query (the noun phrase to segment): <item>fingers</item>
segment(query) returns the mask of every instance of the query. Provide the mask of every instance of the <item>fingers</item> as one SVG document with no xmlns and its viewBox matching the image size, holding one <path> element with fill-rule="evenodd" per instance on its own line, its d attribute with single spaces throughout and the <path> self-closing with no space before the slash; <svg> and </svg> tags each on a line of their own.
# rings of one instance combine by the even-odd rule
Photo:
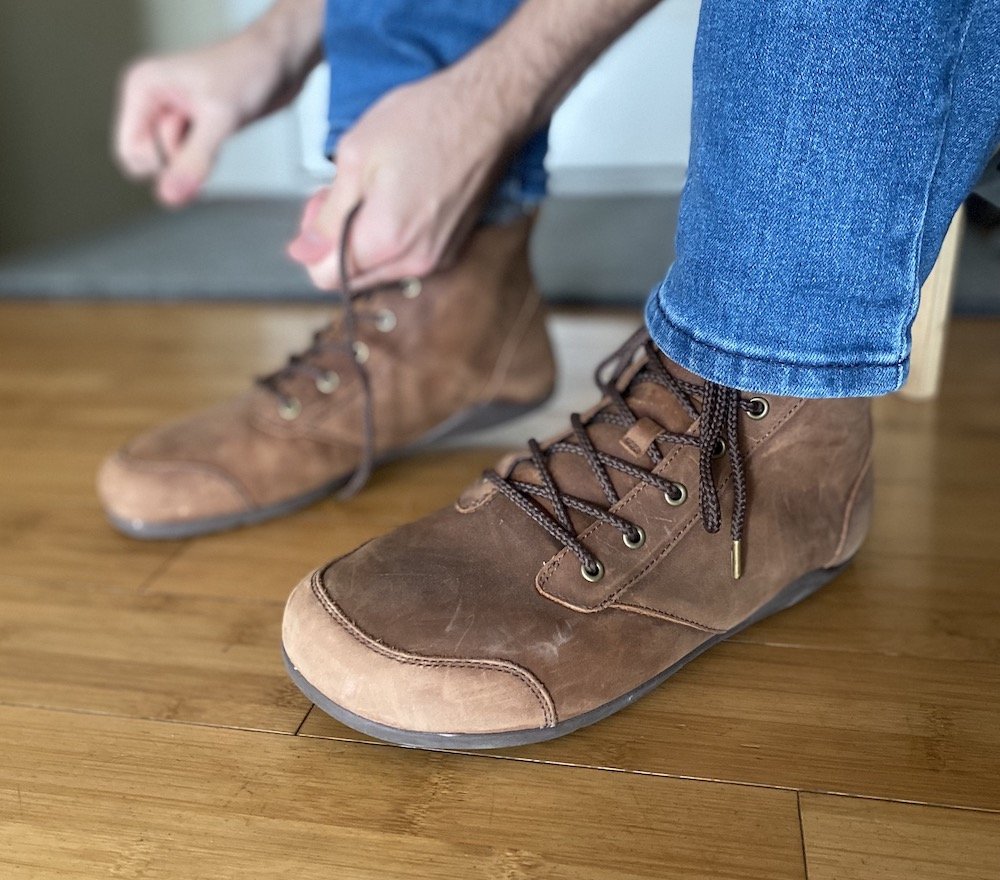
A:
<svg viewBox="0 0 1000 880">
<path fill-rule="evenodd" d="M 427 257 L 416 250 L 410 253 L 404 253 L 379 265 L 359 271 L 350 278 L 353 288 L 361 290 L 382 285 L 397 283 L 406 279 L 425 278 L 433 273 L 449 268 L 454 265 L 463 238 L 457 238 L 455 243 L 442 252 L 440 256 L 434 256 L 432 251 Z"/>
<path fill-rule="evenodd" d="M 167 205 L 176 206 L 190 201 L 198 192 L 209 175 L 221 144 L 238 126 L 233 111 L 178 84 L 182 80 L 160 58 L 137 63 L 125 73 L 121 85 L 114 134 L 114 151 L 119 164 L 126 175 L 135 179 L 154 178 L 156 196 Z"/>
<path fill-rule="evenodd" d="M 156 146 L 159 156 L 161 169 L 167 166 L 177 154 L 185 138 L 189 126 L 188 119 L 184 116 L 174 111 L 160 116 L 155 123 L 155 134 Z"/>
<path fill-rule="evenodd" d="M 441 265 L 443 257 L 432 250 L 424 250 L 417 244 L 407 244 L 411 237 L 392 218 L 392 205 L 381 204 L 376 196 L 370 202 L 368 196 L 361 204 L 352 222 L 347 251 L 347 275 L 352 288 L 363 289 L 412 277 L 425 277 Z M 304 210 L 300 234 L 289 246 L 287 252 L 291 258 L 305 266 L 314 284 L 324 290 L 340 289 L 342 285 L 340 270 L 340 237 L 346 217 L 356 202 L 339 195 L 335 187 L 322 190 L 308 201 Z M 339 230 L 332 235 L 330 229 Z"/>
<path fill-rule="evenodd" d="M 360 203 L 360 189 L 355 180 L 339 173 L 334 184 L 317 192 L 306 204 L 298 237 L 289 245 L 287 252 L 291 258 L 305 266 L 314 284 L 321 289 L 332 290 L 341 288 L 340 248 L 342 231 L 347 215 Z M 365 211 L 362 207 L 353 223 L 350 244 L 357 240 L 359 222 Z M 349 249 L 347 270 L 348 278 L 357 273 L 358 268 Z"/>
<path fill-rule="evenodd" d="M 160 110 L 150 90 L 145 66 L 139 65 L 127 71 L 121 82 L 114 134 L 114 152 L 120 166 L 126 175 L 135 178 L 151 177 L 161 168 L 154 140 L 154 123 Z"/>
<path fill-rule="evenodd" d="M 179 206 L 193 199 L 209 176 L 219 149 L 235 126 L 227 114 L 209 110 L 205 110 L 196 115 L 189 126 L 178 126 L 176 120 L 168 118 L 163 128 L 161 146 L 168 160 L 167 164 L 157 176 L 156 192 L 161 201 L 170 206 Z"/>
<path fill-rule="evenodd" d="M 292 259 L 305 265 L 316 263 L 323 259 L 333 248 L 335 243 L 319 233 L 315 226 L 315 221 L 322 205 L 329 196 L 330 186 L 319 189 L 305 204 L 298 235 L 287 247 L 286 252 Z"/>
<path fill-rule="evenodd" d="M 340 176 L 333 185 L 316 193 L 305 205 L 299 236 L 289 245 L 287 252 L 291 258 L 304 265 L 314 283 L 322 290 L 341 289 L 340 260 L 340 239 L 346 217 L 353 207 L 360 203 L 360 207 L 352 221 L 347 250 L 347 273 L 350 284 L 354 289 L 362 289 L 411 277 L 425 277 L 441 265 L 446 253 L 434 246 L 437 239 L 426 235 L 426 227 L 414 221 L 416 213 L 399 204 L 395 188 L 373 186 L 361 201 L 356 188 Z"/>
</svg>

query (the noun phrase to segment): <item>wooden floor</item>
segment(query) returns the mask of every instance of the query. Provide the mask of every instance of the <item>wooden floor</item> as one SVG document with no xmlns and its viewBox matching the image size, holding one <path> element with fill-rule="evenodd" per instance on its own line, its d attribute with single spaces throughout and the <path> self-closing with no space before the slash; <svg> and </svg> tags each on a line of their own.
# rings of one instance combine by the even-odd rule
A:
<svg viewBox="0 0 1000 880">
<path fill-rule="evenodd" d="M 559 407 L 591 398 L 585 378 L 596 357 L 624 336 L 636 317 L 563 314 L 554 322 L 568 378 L 558 403 L 529 426 L 390 466 L 354 502 L 322 504 L 289 519 L 238 533 L 181 542 L 137 543 L 114 534 L 102 519 L 91 486 L 100 457 L 138 429 L 235 391 L 304 341 L 322 313 L 301 308 L 7 304 L 0 313 L 0 878 L 366 878 L 671 878 L 858 880 L 993 880 L 1000 874 L 1000 321 L 956 322 L 951 335 L 944 392 L 937 403 L 878 402 L 879 498 L 872 536 L 849 572 L 813 599 L 714 649 L 639 704 L 594 727 L 551 743 L 482 756 L 414 752 L 372 743 L 319 714 L 285 679 L 277 651 L 281 601 L 300 575 L 334 554 L 447 502 L 497 454 L 491 445 L 560 422 Z"/>
</svg>

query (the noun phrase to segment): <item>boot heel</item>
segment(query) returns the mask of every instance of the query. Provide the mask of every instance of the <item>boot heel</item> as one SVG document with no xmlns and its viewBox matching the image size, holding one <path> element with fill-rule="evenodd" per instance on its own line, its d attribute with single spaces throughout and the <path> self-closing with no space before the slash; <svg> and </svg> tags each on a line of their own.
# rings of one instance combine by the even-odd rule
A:
<svg viewBox="0 0 1000 880">
<path fill-rule="evenodd" d="M 555 359 L 545 322 L 546 308 L 532 285 L 505 343 L 483 395 L 486 400 L 526 406 L 533 408 L 548 399 L 554 390 L 556 373 Z"/>
</svg>

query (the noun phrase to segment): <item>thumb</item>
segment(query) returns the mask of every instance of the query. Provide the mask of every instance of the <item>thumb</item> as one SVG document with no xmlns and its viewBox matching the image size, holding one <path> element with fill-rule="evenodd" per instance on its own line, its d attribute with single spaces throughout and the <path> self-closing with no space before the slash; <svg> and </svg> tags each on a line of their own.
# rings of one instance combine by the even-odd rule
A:
<svg viewBox="0 0 1000 880">
<path fill-rule="evenodd" d="M 233 130 L 232 122 L 223 114 L 201 114 L 196 117 L 180 143 L 168 158 L 168 163 L 158 177 L 157 193 L 162 202 L 172 206 L 179 206 L 191 200 L 198 192 L 211 171 L 220 146 Z"/>
<path fill-rule="evenodd" d="M 315 226 L 316 218 L 329 195 L 330 187 L 325 185 L 312 195 L 305 204 L 299 230 L 297 236 L 288 246 L 286 252 L 294 260 L 305 265 L 316 263 L 332 249 L 335 242 L 319 233 Z"/>
<path fill-rule="evenodd" d="M 311 227 L 300 234 L 300 241 L 306 236 L 315 236 L 319 243 L 313 251 L 297 258 L 304 263 L 313 282 L 321 289 L 329 290 L 340 289 L 342 285 L 340 260 L 345 220 L 357 212 L 361 195 L 346 189 L 340 189 L 334 184 L 327 199 L 319 205 Z M 357 274 L 357 266 L 353 264 L 352 254 L 348 251 L 345 269 L 348 276 Z M 296 258 L 295 252 L 290 248 L 289 253 Z M 332 235 L 328 230 L 337 230 Z"/>
<path fill-rule="evenodd" d="M 289 246 L 287 252 L 292 258 L 306 266 L 316 284 L 325 290 L 340 287 L 339 253 L 344 220 L 361 200 L 357 177 L 338 174 L 331 185 L 318 191 L 306 204 L 298 236 Z M 349 265 L 349 272 L 357 268 Z"/>
</svg>

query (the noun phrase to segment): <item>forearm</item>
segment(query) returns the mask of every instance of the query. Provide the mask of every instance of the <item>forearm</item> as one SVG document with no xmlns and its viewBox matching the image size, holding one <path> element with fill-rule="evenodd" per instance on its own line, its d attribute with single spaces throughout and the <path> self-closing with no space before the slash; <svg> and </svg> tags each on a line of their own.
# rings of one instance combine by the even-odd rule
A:
<svg viewBox="0 0 1000 880">
<path fill-rule="evenodd" d="M 494 127 L 501 138 L 517 140 L 545 123 L 566 94 L 598 56 L 644 14 L 658 4 L 659 0 L 526 0 L 520 8 L 500 30 L 452 68 L 451 74 L 462 80 L 463 86 L 482 113 L 484 122 Z"/>
<path fill-rule="evenodd" d="M 282 69 L 291 78 L 303 79 L 322 59 L 321 41 L 323 30 L 325 0 L 278 0 L 237 38 L 241 38 L 260 42 L 278 59 Z"/>
</svg>

